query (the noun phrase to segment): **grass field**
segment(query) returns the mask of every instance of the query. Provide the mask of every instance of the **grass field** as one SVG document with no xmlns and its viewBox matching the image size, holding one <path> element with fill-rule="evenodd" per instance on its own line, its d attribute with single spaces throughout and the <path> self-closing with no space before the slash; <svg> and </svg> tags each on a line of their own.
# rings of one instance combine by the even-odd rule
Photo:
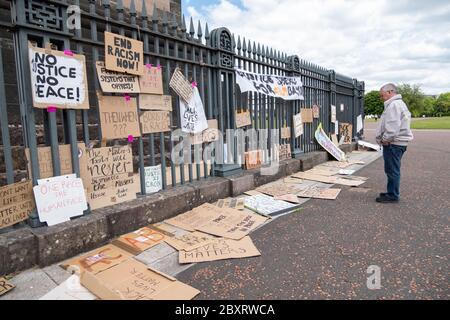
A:
<svg viewBox="0 0 450 320">
<path fill-rule="evenodd" d="M 450 129 L 450 117 L 439 117 L 437 118 L 413 118 L 411 124 L 411 128 L 414 129 Z M 371 123 L 375 123 L 375 119 L 367 119 L 364 121 Z"/>
</svg>

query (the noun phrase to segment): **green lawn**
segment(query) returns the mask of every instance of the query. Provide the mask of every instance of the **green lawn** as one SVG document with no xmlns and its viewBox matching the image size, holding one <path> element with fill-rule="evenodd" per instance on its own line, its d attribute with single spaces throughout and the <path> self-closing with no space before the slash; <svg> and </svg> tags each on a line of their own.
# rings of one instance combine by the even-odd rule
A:
<svg viewBox="0 0 450 320">
<path fill-rule="evenodd" d="M 418 118 L 412 119 L 411 128 L 414 129 L 450 129 L 450 117 L 439 117 L 437 118 Z"/>
</svg>

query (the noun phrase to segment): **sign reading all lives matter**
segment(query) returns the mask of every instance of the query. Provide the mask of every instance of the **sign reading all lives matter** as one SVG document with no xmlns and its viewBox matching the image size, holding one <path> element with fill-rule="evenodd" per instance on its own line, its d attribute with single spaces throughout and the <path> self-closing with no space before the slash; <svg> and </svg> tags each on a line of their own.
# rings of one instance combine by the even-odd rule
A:
<svg viewBox="0 0 450 320">
<path fill-rule="evenodd" d="M 144 71 L 143 58 L 143 42 L 105 31 L 104 35 L 105 37 L 105 65 L 108 70 L 138 75 L 143 75 Z"/>
<path fill-rule="evenodd" d="M 75 54 L 67 55 L 63 52 L 54 50 L 34 47 L 30 44 L 28 45 L 31 81 L 31 87 L 34 107 L 44 109 L 51 107 L 66 109 L 89 109 L 89 104 L 85 60 L 85 56 Z"/>
<path fill-rule="evenodd" d="M 28 181 L 20 182 L 0 187 L 0 229 L 6 227 L 10 226 L 27 219 L 35 206 L 33 195 L 32 183 L 29 179 Z"/>
<path fill-rule="evenodd" d="M 140 93 L 140 89 L 139 84 L 138 77 L 134 75 L 125 74 L 107 70 L 104 63 L 105 62 L 97 61 L 96 64 L 97 75 L 101 88 L 104 93 Z"/>
</svg>

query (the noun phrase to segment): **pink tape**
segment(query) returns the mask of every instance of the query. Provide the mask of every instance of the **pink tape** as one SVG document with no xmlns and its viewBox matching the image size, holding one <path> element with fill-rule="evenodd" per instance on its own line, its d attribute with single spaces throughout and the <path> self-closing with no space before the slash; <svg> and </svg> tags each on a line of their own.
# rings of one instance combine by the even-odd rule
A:
<svg viewBox="0 0 450 320">
<path fill-rule="evenodd" d="M 129 135 L 128 138 L 128 142 L 131 143 L 135 140 L 134 139 L 133 135 Z"/>
<path fill-rule="evenodd" d="M 197 87 L 197 84 L 194 80 L 191 84 L 192 89 L 193 88 Z"/>
<path fill-rule="evenodd" d="M 125 95 L 124 97 L 126 101 L 130 101 L 131 99 L 132 98 L 128 95 Z"/>
<path fill-rule="evenodd" d="M 152 68 L 152 64 L 146 64 L 146 67 L 150 70 Z"/>
<path fill-rule="evenodd" d="M 160 69 L 162 68 L 160 64 L 158 64 L 157 67 L 158 70 L 162 70 Z"/>
<path fill-rule="evenodd" d="M 65 51 L 64 49 L 64 54 L 69 56 L 73 56 L 74 55 L 72 51 L 68 49 L 66 49 Z"/>
<path fill-rule="evenodd" d="M 47 112 L 52 113 L 56 112 L 57 110 L 58 109 L 54 106 L 48 106 L 47 108 Z"/>
</svg>

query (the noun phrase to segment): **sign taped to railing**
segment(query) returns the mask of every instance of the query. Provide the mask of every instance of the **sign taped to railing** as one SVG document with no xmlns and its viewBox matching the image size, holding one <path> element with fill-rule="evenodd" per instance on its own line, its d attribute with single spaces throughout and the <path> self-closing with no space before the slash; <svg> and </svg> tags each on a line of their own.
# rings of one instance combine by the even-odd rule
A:
<svg viewBox="0 0 450 320">
<path fill-rule="evenodd" d="M 105 68 L 105 64 L 101 61 L 97 61 L 96 64 L 97 75 L 101 88 L 104 93 L 140 93 L 139 81 L 137 76 L 128 74 L 120 73 L 114 71 L 110 71 Z"/>
<path fill-rule="evenodd" d="M 104 35 L 105 39 L 105 65 L 108 70 L 128 73 L 138 75 L 143 75 L 144 71 L 143 56 L 143 42 L 116 34 L 105 31 Z"/>
<path fill-rule="evenodd" d="M 315 132 L 315 137 L 318 143 L 329 153 L 335 158 L 339 161 L 345 161 L 346 159 L 345 153 L 332 142 L 322 128 L 321 122 Z"/>
<path fill-rule="evenodd" d="M 285 100 L 304 100 L 303 89 L 303 85 L 300 77 L 295 77 L 259 74 L 240 69 L 236 69 L 236 81 L 242 92 L 254 92 L 264 94 L 272 97 L 281 98 Z"/>
</svg>

